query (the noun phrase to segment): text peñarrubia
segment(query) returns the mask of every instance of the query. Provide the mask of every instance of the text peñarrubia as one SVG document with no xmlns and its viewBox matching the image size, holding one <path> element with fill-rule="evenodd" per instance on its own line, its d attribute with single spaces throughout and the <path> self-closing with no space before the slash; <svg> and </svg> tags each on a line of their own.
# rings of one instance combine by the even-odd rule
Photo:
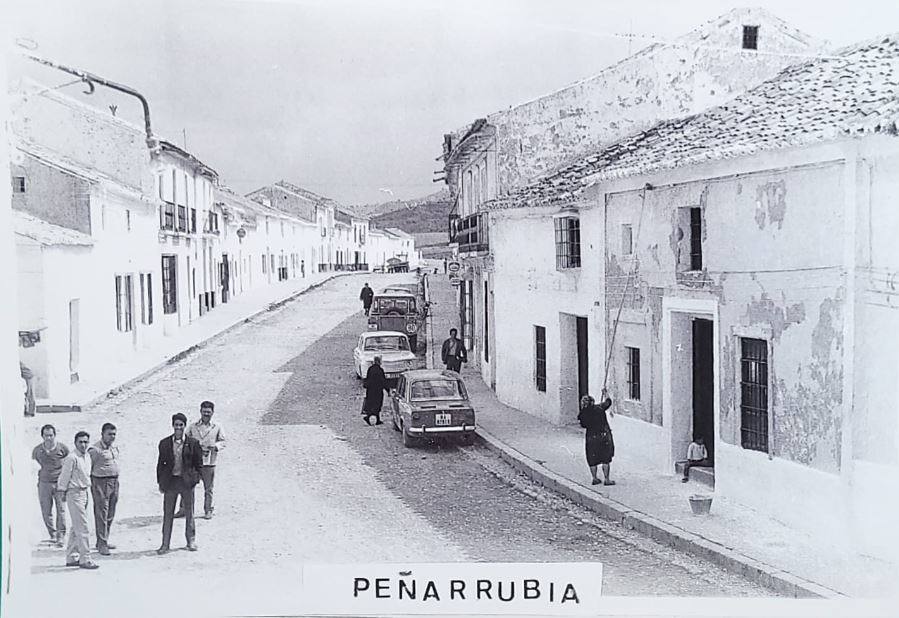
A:
<svg viewBox="0 0 899 618">
<path fill-rule="evenodd" d="M 353 596 L 377 599 L 394 599 L 415 601 L 476 600 L 497 600 L 507 602 L 518 600 L 541 600 L 552 603 L 580 602 L 576 589 L 572 583 L 542 582 L 537 579 L 507 580 L 475 579 L 477 580 L 453 579 L 443 582 L 428 580 L 355 577 L 353 587 Z"/>
</svg>

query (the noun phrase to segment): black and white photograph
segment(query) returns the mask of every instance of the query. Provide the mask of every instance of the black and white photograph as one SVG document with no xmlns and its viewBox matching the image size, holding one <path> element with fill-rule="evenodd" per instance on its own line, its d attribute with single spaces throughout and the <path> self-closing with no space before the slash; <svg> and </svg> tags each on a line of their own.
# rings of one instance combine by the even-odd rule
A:
<svg viewBox="0 0 899 618">
<path fill-rule="evenodd" d="M 2 29 L 0 166 L 10 178 L 0 185 L 0 458 L 2 465 L 0 612 L 3 617 L 242 616 L 534 615 L 559 616 L 890 616 L 899 604 L 899 27 L 895 2 L 584 0 L 37 0 L 7 4 Z"/>
</svg>

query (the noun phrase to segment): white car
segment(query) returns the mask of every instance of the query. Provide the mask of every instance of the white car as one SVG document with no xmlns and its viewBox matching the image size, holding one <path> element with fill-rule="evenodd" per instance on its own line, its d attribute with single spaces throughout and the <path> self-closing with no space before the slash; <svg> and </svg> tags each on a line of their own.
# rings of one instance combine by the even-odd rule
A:
<svg viewBox="0 0 899 618">
<path fill-rule="evenodd" d="M 376 355 L 381 356 L 382 360 L 381 365 L 388 379 L 397 379 L 402 372 L 415 368 L 416 362 L 416 356 L 411 350 L 408 337 L 404 333 L 393 331 L 369 331 L 361 334 L 354 352 L 354 368 L 358 378 L 364 378 Z"/>
</svg>

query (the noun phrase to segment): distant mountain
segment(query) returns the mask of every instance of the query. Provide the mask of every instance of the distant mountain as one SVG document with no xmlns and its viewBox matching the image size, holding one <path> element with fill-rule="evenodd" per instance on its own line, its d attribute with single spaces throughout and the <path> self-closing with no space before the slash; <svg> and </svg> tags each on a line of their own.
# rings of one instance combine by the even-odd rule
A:
<svg viewBox="0 0 899 618">
<path fill-rule="evenodd" d="M 382 228 L 395 227 L 411 234 L 441 232 L 446 233 L 448 229 L 448 217 L 452 204 L 448 191 L 442 191 L 420 198 L 409 200 L 395 200 L 379 204 L 359 206 L 353 207 L 357 212 L 364 213 L 371 217 L 371 221 L 375 227 Z"/>
</svg>

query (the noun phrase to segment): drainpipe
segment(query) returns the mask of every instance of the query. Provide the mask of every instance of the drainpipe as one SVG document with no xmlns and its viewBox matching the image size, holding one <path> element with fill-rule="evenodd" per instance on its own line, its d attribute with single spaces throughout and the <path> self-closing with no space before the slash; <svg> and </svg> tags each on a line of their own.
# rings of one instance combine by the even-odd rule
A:
<svg viewBox="0 0 899 618">
<path fill-rule="evenodd" d="M 89 89 L 85 94 L 93 94 L 96 82 L 111 89 L 136 97 L 142 105 L 144 116 L 147 146 L 154 155 L 158 150 L 159 142 L 153 135 L 151 128 L 150 113 L 148 101 L 140 92 L 132 88 L 106 79 L 89 72 L 68 67 L 31 54 L 23 53 L 24 57 L 36 62 L 70 74 L 79 78 L 86 83 Z"/>
</svg>

